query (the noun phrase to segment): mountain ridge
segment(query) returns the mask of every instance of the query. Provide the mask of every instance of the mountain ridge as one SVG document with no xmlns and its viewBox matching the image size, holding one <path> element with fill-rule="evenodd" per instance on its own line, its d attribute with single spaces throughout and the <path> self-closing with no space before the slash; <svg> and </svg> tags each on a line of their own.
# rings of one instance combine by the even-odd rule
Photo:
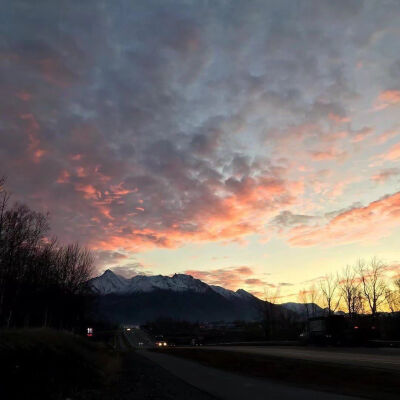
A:
<svg viewBox="0 0 400 400">
<path fill-rule="evenodd" d="M 130 278 L 126 278 L 117 274 L 108 268 L 103 274 L 91 279 L 89 282 L 90 286 L 95 293 L 101 295 L 114 294 L 125 295 L 140 292 L 150 292 L 156 290 L 188 291 L 193 291 L 199 293 L 204 293 L 208 288 L 227 298 L 231 298 L 256 297 L 243 289 L 239 289 L 234 291 L 215 285 L 210 285 L 188 274 L 174 274 L 172 277 L 163 275 L 136 275 Z"/>
<path fill-rule="evenodd" d="M 239 289 L 235 292 L 216 285 L 210 285 L 189 275 L 183 274 L 175 274 L 171 276 L 156 275 L 152 276 L 138 275 L 131 278 L 125 278 L 107 269 L 103 274 L 90 280 L 89 284 L 96 296 L 96 314 L 109 321 L 125 324 L 130 323 L 143 323 L 160 318 L 169 318 L 193 321 L 226 321 L 243 320 L 252 321 L 259 320 L 261 316 L 264 302 L 243 289 Z"/>
<path fill-rule="evenodd" d="M 171 318 L 192 321 L 222 321 L 245 320 L 250 321 L 261 320 L 265 311 L 265 302 L 243 289 L 231 290 L 215 285 L 210 285 L 190 275 L 184 274 L 175 274 L 171 276 L 157 275 L 137 275 L 127 279 L 107 268 L 103 274 L 91 279 L 89 284 L 97 299 L 97 310 L 105 319 L 120 323 L 141 323 L 160 318 Z M 282 304 L 273 304 L 273 306 L 302 318 L 308 316 L 306 305 L 298 303 L 284 303 Z M 322 309 L 316 305 L 309 305 L 308 307 L 318 311 L 315 315 L 322 315 Z"/>
</svg>

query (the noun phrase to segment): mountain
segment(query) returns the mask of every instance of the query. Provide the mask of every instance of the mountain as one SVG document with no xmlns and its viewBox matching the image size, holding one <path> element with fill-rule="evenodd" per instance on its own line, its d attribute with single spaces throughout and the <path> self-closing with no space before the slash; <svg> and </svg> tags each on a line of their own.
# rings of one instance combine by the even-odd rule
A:
<svg viewBox="0 0 400 400">
<path fill-rule="evenodd" d="M 289 302 L 287 303 L 279 304 L 284 308 L 294 312 L 302 318 L 307 318 L 307 316 L 312 317 L 319 317 L 329 315 L 328 308 L 322 308 L 314 303 L 299 303 Z M 346 315 L 346 313 L 342 311 L 335 311 L 334 314 L 337 315 Z"/>
<path fill-rule="evenodd" d="M 289 302 L 285 303 L 279 304 L 286 309 L 294 312 L 300 316 L 302 318 L 306 318 L 309 314 L 310 318 L 312 316 L 317 317 L 325 315 L 325 310 L 316 304 L 314 303 L 301 303 Z"/>
<path fill-rule="evenodd" d="M 176 274 L 171 277 L 159 275 L 155 276 L 143 276 L 139 275 L 129 279 L 118 275 L 107 269 L 101 276 L 92 279 L 89 283 L 96 296 L 96 312 L 109 321 L 121 323 L 142 323 L 163 317 L 193 321 L 222 321 L 245 320 L 256 320 L 260 319 L 264 302 L 242 289 L 233 291 L 217 286 L 207 284 L 189 275 L 181 274 Z"/>
<path fill-rule="evenodd" d="M 150 276 L 137 275 L 131 278 L 126 278 L 116 274 L 110 270 L 106 270 L 102 275 L 90 280 L 90 286 L 96 295 L 96 313 L 105 319 L 113 322 L 129 324 L 140 324 L 162 317 L 192 321 L 211 322 L 209 321 L 261 320 L 265 304 L 264 302 L 243 289 L 233 291 L 219 286 L 209 285 L 189 275 L 181 274 L 176 274 L 171 277 L 162 275 Z M 290 302 L 272 306 L 302 320 L 310 316 L 322 316 L 326 314 L 324 309 L 313 303 L 305 304 Z"/>
</svg>

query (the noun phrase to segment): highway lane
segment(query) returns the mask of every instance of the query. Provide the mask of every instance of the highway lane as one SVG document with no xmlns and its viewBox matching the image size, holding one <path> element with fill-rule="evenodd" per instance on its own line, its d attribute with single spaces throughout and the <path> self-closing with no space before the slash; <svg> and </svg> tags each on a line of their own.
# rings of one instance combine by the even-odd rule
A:
<svg viewBox="0 0 400 400">
<path fill-rule="evenodd" d="M 276 382 L 266 379 L 248 377 L 205 366 L 195 362 L 165 354 L 143 350 L 138 352 L 139 353 L 189 384 L 220 399 L 233 400 L 241 400 L 245 399 L 258 400 L 338 400 L 355 400 L 362 398 L 342 395 L 301 388 L 294 386 Z"/>
<path fill-rule="evenodd" d="M 202 346 L 198 349 L 206 349 L 220 351 L 240 352 L 244 353 L 287 358 L 323 362 L 348 365 L 400 371 L 400 349 L 342 349 L 338 348 L 326 350 L 322 348 L 318 348 L 296 347 L 292 346 L 288 347 L 272 346 Z"/>
<path fill-rule="evenodd" d="M 146 332 L 138 328 L 130 328 L 128 329 L 130 330 L 124 329 L 123 334 L 132 348 L 137 348 L 135 349 L 144 348 L 150 348 L 154 347 L 154 342 Z"/>
</svg>

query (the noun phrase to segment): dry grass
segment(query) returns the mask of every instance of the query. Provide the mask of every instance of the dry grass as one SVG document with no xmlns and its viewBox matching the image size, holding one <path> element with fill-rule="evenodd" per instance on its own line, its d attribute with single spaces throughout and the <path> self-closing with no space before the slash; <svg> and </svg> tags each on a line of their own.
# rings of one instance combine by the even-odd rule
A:
<svg viewBox="0 0 400 400">
<path fill-rule="evenodd" d="M 10 330 L 0 331 L 0 398 L 5 399 L 31 399 L 35 398 L 46 399 L 64 399 L 68 397 L 76 399 L 91 399 L 97 398 L 95 392 L 103 386 L 108 384 L 120 367 L 120 358 L 100 343 L 91 343 L 86 339 L 66 332 L 62 332 L 46 329 L 31 329 L 29 330 Z"/>
</svg>

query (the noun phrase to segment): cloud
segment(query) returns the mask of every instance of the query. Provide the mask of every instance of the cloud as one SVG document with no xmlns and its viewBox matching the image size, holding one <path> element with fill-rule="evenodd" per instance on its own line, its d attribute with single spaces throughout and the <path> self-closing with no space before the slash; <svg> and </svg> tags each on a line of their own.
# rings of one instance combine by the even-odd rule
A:
<svg viewBox="0 0 400 400">
<path fill-rule="evenodd" d="M 274 217 L 271 223 L 274 225 L 282 226 L 287 227 L 304 224 L 306 223 L 307 224 L 313 221 L 319 217 L 307 215 L 298 215 L 294 214 L 289 211 L 282 211 L 278 216 Z"/>
<path fill-rule="evenodd" d="M 384 183 L 394 177 L 398 177 L 400 174 L 400 169 L 398 168 L 388 168 L 382 170 L 378 173 L 372 176 L 371 179 L 376 182 L 379 183 Z"/>
<path fill-rule="evenodd" d="M 94 255 L 96 262 L 99 267 L 103 267 L 119 263 L 120 261 L 125 259 L 129 257 L 127 255 L 117 251 L 95 251 Z"/>
<path fill-rule="evenodd" d="M 398 144 L 394 144 L 386 153 L 381 156 L 382 159 L 386 161 L 394 161 L 399 159 L 400 157 L 400 143 L 396 143 Z"/>
<path fill-rule="evenodd" d="M 347 156 L 347 152 L 346 151 L 342 151 L 338 149 L 334 148 L 330 148 L 325 150 L 321 150 L 311 151 L 310 154 L 313 160 L 318 161 L 325 161 L 339 159 L 343 159 Z"/>
<path fill-rule="evenodd" d="M 134 262 L 136 263 L 131 263 L 123 265 L 114 266 L 110 268 L 113 272 L 126 278 L 130 278 L 137 275 L 151 275 L 152 273 L 153 272 L 144 270 L 145 267 L 140 263 L 138 262 Z"/>
<path fill-rule="evenodd" d="M 339 163 L 353 163 L 354 149 L 369 141 L 372 128 L 357 127 L 358 115 L 352 115 L 362 108 L 372 80 L 379 107 L 397 105 L 397 93 L 393 82 L 379 80 L 382 74 L 395 81 L 397 63 L 380 57 L 378 78 L 373 72 L 365 78 L 360 72 L 354 82 L 354 54 L 369 54 L 372 49 L 382 50 L 376 42 L 377 35 L 396 26 L 398 6 L 390 4 L 376 5 L 367 6 L 357 1 L 323 1 L 294 7 L 291 1 L 231 3 L 220 2 L 211 8 L 200 2 L 150 0 L 130 2 L 120 1 L 105 3 L 90 0 L 76 6 L 60 0 L 56 6 L 48 1 L 37 7 L 27 0 L 13 0 L 4 7 L 4 37 L 0 44 L 0 76 L 2 119 L 0 126 L 0 175 L 5 174 L 15 198 L 43 211 L 51 211 L 53 232 L 63 241 L 80 241 L 98 251 L 104 251 L 101 262 L 113 262 L 112 253 L 136 252 L 159 247 L 174 249 L 192 242 L 238 242 L 253 234 L 270 236 L 268 223 L 271 219 L 288 229 L 322 223 L 314 214 L 316 192 L 331 200 L 345 193 L 346 178 L 332 173 L 312 182 L 317 173 L 314 161 L 330 161 L 333 170 Z M 394 136 L 386 130 L 378 139 L 382 144 Z M 397 146 L 387 153 L 388 160 L 397 161 Z M 356 27 L 349 34 L 348 26 Z"/>
<path fill-rule="evenodd" d="M 235 290 L 239 288 L 245 283 L 249 285 L 254 285 L 258 286 L 262 282 L 258 279 L 248 278 L 248 276 L 254 275 L 253 269 L 247 266 L 242 266 L 238 267 L 223 268 L 210 270 L 186 270 L 184 273 L 192 276 L 196 278 L 204 281 L 209 284 L 220 286 L 230 289 Z"/>
<path fill-rule="evenodd" d="M 357 143 L 361 142 L 365 140 L 373 133 L 373 129 L 372 129 L 368 127 L 365 127 L 357 131 L 352 132 L 353 135 L 352 140 L 353 143 Z"/>
<path fill-rule="evenodd" d="M 381 92 L 378 96 L 375 102 L 374 109 L 375 111 L 379 111 L 387 108 L 390 106 L 396 105 L 400 103 L 400 90 L 397 90 L 394 89 L 390 90 L 386 90 Z"/>
<path fill-rule="evenodd" d="M 398 225 L 400 218 L 400 192 L 385 196 L 365 206 L 355 207 L 339 213 L 326 223 L 322 225 L 312 226 L 300 225 L 291 229 L 288 235 L 288 242 L 293 246 L 300 246 L 304 247 L 309 246 L 320 245 L 335 246 L 341 244 L 352 243 L 362 241 L 375 241 L 390 234 Z"/>
</svg>

